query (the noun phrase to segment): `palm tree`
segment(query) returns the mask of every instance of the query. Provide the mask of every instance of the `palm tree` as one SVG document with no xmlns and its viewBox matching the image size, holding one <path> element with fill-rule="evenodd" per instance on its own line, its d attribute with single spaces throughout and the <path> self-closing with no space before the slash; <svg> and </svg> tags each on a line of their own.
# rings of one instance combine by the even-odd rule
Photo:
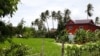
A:
<svg viewBox="0 0 100 56">
<path fill-rule="evenodd" d="M 18 25 L 17 28 L 17 33 L 21 35 L 23 35 L 24 27 L 25 20 L 24 22 L 23 18 L 22 17 L 22 19 Z"/>
<path fill-rule="evenodd" d="M 86 9 L 87 15 L 87 20 L 89 15 L 90 18 L 92 15 L 91 11 L 93 11 L 93 7 L 92 4 L 89 3 L 87 6 L 87 11 Z"/>
<path fill-rule="evenodd" d="M 65 30 L 65 26 L 69 19 L 70 19 L 70 15 L 71 13 L 69 9 L 66 9 L 62 15 L 61 11 L 58 11 L 57 14 L 58 25 L 57 30 L 59 35 L 59 32 L 63 30 L 64 28 Z"/>
<path fill-rule="evenodd" d="M 65 14 L 64 17 L 64 23 L 66 24 L 70 18 L 71 11 L 68 9 L 66 9 L 64 13 Z"/>
<path fill-rule="evenodd" d="M 48 30 L 49 32 L 49 27 L 47 19 L 49 19 L 49 11 L 47 10 L 46 9 L 45 14 L 46 20 L 45 18 L 47 25 Z"/>
<path fill-rule="evenodd" d="M 34 23 L 32 20 L 31 24 L 31 28 L 34 24 Z"/>
<path fill-rule="evenodd" d="M 42 40 L 42 45 L 41 52 L 40 56 L 44 56 L 44 34 L 46 30 L 45 29 L 45 25 L 44 27 L 43 21 L 45 21 L 45 16 L 43 12 L 41 15 L 41 20 L 37 19 L 36 18 L 35 23 L 38 27 L 39 32 L 38 30 L 40 36 L 43 37 Z"/>
<path fill-rule="evenodd" d="M 36 25 L 38 25 L 39 21 L 38 17 L 34 22 L 33 24 Z"/>
<path fill-rule="evenodd" d="M 61 11 L 58 11 L 57 14 L 57 18 L 58 22 L 63 20 L 62 19 Z"/>
<path fill-rule="evenodd" d="M 57 29 L 58 33 L 62 30 L 62 24 L 63 26 L 62 20 L 63 18 L 61 14 L 61 11 L 58 11 L 57 14 L 58 25 Z"/>
<path fill-rule="evenodd" d="M 72 12 L 68 9 L 66 9 L 65 12 L 65 16 L 67 16 L 68 17 L 71 13 Z"/>
<path fill-rule="evenodd" d="M 95 20 L 95 24 L 96 24 L 100 23 L 97 21 L 99 21 L 99 17 L 96 17 Z"/>
<path fill-rule="evenodd" d="M 37 19 L 33 22 L 35 23 L 31 23 L 33 24 L 37 26 L 38 26 L 38 28 L 39 36 L 44 37 L 44 34 L 46 30 L 45 31 L 45 27 L 43 23 L 43 19 L 45 22 L 44 13 L 42 13 L 41 16 L 41 20 Z M 44 38 L 42 38 L 42 45 L 41 52 L 40 56 L 44 56 Z M 42 18 L 42 16 L 43 16 L 43 17 Z"/>
<path fill-rule="evenodd" d="M 40 56 L 44 56 L 44 48 L 45 44 L 44 40 L 45 40 L 44 36 L 46 31 L 45 25 L 43 24 L 43 20 L 40 20 L 39 25 L 40 29 L 39 27 L 40 30 L 39 31 L 42 38 L 42 45 L 41 52 Z"/>
<path fill-rule="evenodd" d="M 37 17 L 37 20 L 36 18 L 34 22 L 32 22 L 32 25 L 34 25 L 38 27 L 38 31 L 39 29 L 39 19 Z"/>
<path fill-rule="evenodd" d="M 46 19 L 45 13 L 43 11 L 40 16 L 42 21 L 45 21 Z"/>
<path fill-rule="evenodd" d="M 56 18 L 56 12 L 54 11 L 52 11 L 52 20 L 53 30 L 54 28 L 54 24 L 53 20 L 57 19 Z"/>
</svg>

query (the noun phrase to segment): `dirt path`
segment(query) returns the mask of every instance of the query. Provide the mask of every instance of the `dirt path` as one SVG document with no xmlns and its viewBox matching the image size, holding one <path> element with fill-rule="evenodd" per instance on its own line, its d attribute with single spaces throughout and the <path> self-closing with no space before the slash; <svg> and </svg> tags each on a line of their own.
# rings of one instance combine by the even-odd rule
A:
<svg viewBox="0 0 100 56">
<path fill-rule="evenodd" d="M 66 46 L 64 47 L 71 46 L 75 45 L 79 47 L 82 45 L 75 44 L 71 44 L 65 43 L 64 45 Z M 61 46 L 61 43 L 54 43 L 56 44 L 60 46 Z"/>
</svg>

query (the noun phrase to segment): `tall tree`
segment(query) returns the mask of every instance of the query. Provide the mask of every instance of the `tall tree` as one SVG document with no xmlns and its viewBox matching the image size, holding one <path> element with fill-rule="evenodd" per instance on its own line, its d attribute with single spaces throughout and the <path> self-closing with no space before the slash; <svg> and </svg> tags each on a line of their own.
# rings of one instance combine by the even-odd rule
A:
<svg viewBox="0 0 100 56">
<path fill-rule="evenodd" d="M 99 22 L 99 17 L 96 17 L 95 20 L 95 24 L 98 24 Z"/>
<path fill-rule="evenodd" d="M 18 10 L 17 5 L 20 0 L 0 0 L 0 17 L 5 17 L 3 16 L 10 15 L 12 18 L 12 16 L 14 13 L 15 11 L 16 13 L 17 8 Z"/>
<path fill-rule="evenodd" d="M 64 19 L 64 23 L 67 23 L 70 18 L 71 11 L 68 9 L 66 9 L 64 13 L 65 14 Z"/>
<path fill-rule="evenodd" d="M 57 30 L 58 35 L 59 33 L 62 29 L 63 21 L 62 23 L 63 18 L 61 14 L 61 11 L 58 11 L 57 14 L 58 25 Z"/>
<path fill-rule="evenodd" d="M 56 12 L 54 11 L 52 11 L 52 20 L 53 30 L 54 28 L 54 24 L 53 20 L 57 19 L 56 18 Z"/>
<path fill-rule="evenodd" d="M 42 37 L 42 47 L 40 56 L 44 56 L 44 37 L 46 29 L 44 23 L 43 25 L 43 20 L 39 20 L 37 18 L 35 22 L 37 23 L 39 35 L 40 36 Z"/>
<path fill-rule="evenodd" d="M 63 20 L 62 19 L 61 11 L 58 11 L 56 15 L 57 15 L 57 18 L 58 22 Z"/>
<path fill-rule="evenodd" d="M 35 25 L 34 24 L 33 20 L 31 23 L 31 26 Z"/>
<path fill-rule="evenodd" d="M 61 15 L 62 13 L 59 11 L 58 10 L 57 16 L 58 22 L 58 26 L 57 31 L 61 31 L 66 28 L 66 26 L 65 28 L 66 24 L 70 18 L 71 11 L 68 9 L 66 9 L 63 14 L 63 15 Z"/>
<path fill-rule="evenodd" d="M 40 23 L 38 18 L 36 19 L 35 20 L 32 24 L 38 27 L 38 31 L 40 27 L 39 28 L 39 23 Z"/>
<path fill-rule="evenodd" d="M 49 11 L 47 10 L 45 11 L 46 21 L 48 30 L 49 32 L 49 25 L 47 19 L 49 19 Z"/>
<path fill-rule="evenodd" d="M 93 15 L 91 11 L 93 11 L 93 7 L 92 4 L 89 3 L 87 6 L 87 11 L 86 9 L 87 15 L 87 20 L 89 15 L 90 18 L 92 15 Z"/>
<path fill-rule="evenodd" d="M 24 25 L 25 21 L 22 19 L 19 23 L 17 27 L 17 34 L 19 34 L 23 35 L 24 29 Z"/>
<path fill-rule="evenodd" d="M 45 13 L 43 11 L 40 16 L 42 21 L 45 21 L 46 19 Z"/>
</svg>

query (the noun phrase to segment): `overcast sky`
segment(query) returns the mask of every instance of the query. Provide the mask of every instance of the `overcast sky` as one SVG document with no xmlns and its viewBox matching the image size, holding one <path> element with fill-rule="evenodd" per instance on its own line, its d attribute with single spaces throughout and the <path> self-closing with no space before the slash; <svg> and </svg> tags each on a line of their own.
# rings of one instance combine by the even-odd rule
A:
<svg viewBox="0 0 100 56">
<path fill-rule="evenodd" d="M 86 19 L 87 17 L 85 11 L 87 7 L 87 4 L 91 3 L 92 4 L 94 8 L 93 15 L 91 18 L 91 19 L 95 19 L 96 16 L 100 16 L 100 12 L 99 14 L 100 8 L 100 0 L 21 0 L 21 3 L 18 4 L 18 9 L 15 14 L 15 16 L 14 14 L 12 18 L 10 18 L 10 19 L 14 26 L 15 26 L 19 23 L 22 18 L 24 18 L 25 22 L 26 21 L 25 25 L 28 26 L 30 26 L 32 21 L 33 21 L 37 18 L 39 18 L 41 12 L 44 12 L 46 10 L 50 10 L 51 11 L 55 10 L 56 11 L 61 10 L 62 12 L 66 9 L 70 9 L 71 11 L 71 17 L 73 20 L 76 19 Z M 2 20 L 4 20 L 8 21 L 8 17 L 6 17 Z M 51 24 L 50 21 L 49 24 Z"/>
</svg>

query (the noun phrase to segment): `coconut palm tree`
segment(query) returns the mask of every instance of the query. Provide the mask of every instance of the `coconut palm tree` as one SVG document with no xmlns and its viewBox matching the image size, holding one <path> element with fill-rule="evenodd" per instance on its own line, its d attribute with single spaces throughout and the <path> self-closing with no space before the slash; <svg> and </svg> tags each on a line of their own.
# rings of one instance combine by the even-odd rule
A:
<svg viewBox="0 0 100 56">
<path fill-rule="evenodd" d="M 49 32 L 49 27 L 47 19 L 49 19 L 49 11 L 47 10 L 46 9 L 45 14 L 46 20 L 45 18 L 47 25 L 48 30 Z"/>
<path fill-rule="evenodd" d="M 38 19 L 35 20 L 35 23 L 38 27 L 39 32 L 38 30 L 40 36 L 43 37 L 42 40 L 42 45 L 41 52 L 40 56 L 44 56 L 44 35 L 46 30 L 45 29 L 45 24 L 44 26 L 43 21 L 45 21 L 45 16 L 43 12 L 41 15 L 41 19 L 40 20 Z"/>
<path fill-rule="evenodd" d="M 34 25 L 38 27 L 38 31 L 39 29 L 39 19 L 37 17 L 37 20 L 36 18 L 34 22 L 32 22 L 32 25 Z"/>
<path fill-rule="evenodd" d="M 38 17 L 34 22 L 33 24 L 36 25 L 38 25 L 39 21 Z"/>
<path fill-rule="evenodd" d="M 71 13 L 69 9 L 66 9 L 62 15 L 61 11 L 58 11 L 57 14 L 58 25 L 57 30 L 59 35 L 59 32 L 63 30 L 64 28 L 65 30 L 65 26 L 69 19 L 70 19 L 70 15 Z"/>
<path fill-rule="evenodd" d="M 65 14 L 64 17 L 64 23 L 66 24 L 70 18 L 71 11 L 68 9 L 66 9 L 64 13 Z"/>
<path fill-rule="evenodd" d="M 99 17 L 96 17 L 95 20 L 95 24 L 96 24 L 100 23 L 97 21 L 99 21 Z"/>
<path fill-rule="evenodd" d="M 42 12 L 40 16 L 41 20 L 44 21 L 46 20 L 46 17 L 44 12 Z"/>
<path fill-rule="evenodd" d="M 22 19 L 17 26 L 17 33 L 21 35 L 23 35 L 24 29 L 24 25 L 25 21 L 23 19 L 22 17 Z"/>
<path fill-rule="evenodd" d="M 71 13 L 72 12 L 68 9 L 66 9 L 64 13 L 66 14 L 64 15 L 68 17 Z"/>
<path fill-rule="evenodd" d="M 61 11 L 58 11 L 57 14 L 57 18 L 58 22 L 63 20 L 62 19 Z"/>
<path fill-rule="evenodd" d="M 39 26 L 40 28 L 39 27 L 40 31 L 39 31 L 42 38 L 42 45 L 41 52 L 40 56 L 44 56 L 44 51 L 45 47 L 44 49 L 45 44 L 44 40 L 45 40 L 44 36 L 46 31 L 45 25 L 43 24 L 43 20 L 40 20 Z"/>
<path fill-rule="evenodd" d="M 86 9 L 87 15 L 87 20 L 89 15 L 90 18 L 93 14 L 90 12 L 93 11 L 93 7 L 92 4 L 89 3 L 87 6 L 87 11 Z"/>
<path fill-rule="evenodd" d="M 53 20 L 57 19 L 56 18 L 56 12 L 54 11 L 52 11 L 52 20 L 53 30 L 54 28 L 54 24 Z"/>
<path fill-rule="evenodd" d="M 38 32 L 39 34 L 38 35 L 42 37 L 44 37 L 44 34 L 46 30 L 45 31 L 45 27 L 43 23 L 43 19 L 45 22 L 44 13 L 40 14 L 44 17 L 41 17 L 41 20 L 37 19 L 35 20 L 33 24 L 37 26 L 38 26 Z M 42 43 L 41 52 L 40 56 L 44 56 L 44 38 L 42 38 Z"/>
<path fill-rule="evenodd" d="M 63 30 L 62 29 L 63 22 L 62 21 L 63 18 L 61 14 L 61 11 L 58 11 L 57 14 L 58 25 L 57 30 L 59 34 L 59 31 Z"/>
</svg>

